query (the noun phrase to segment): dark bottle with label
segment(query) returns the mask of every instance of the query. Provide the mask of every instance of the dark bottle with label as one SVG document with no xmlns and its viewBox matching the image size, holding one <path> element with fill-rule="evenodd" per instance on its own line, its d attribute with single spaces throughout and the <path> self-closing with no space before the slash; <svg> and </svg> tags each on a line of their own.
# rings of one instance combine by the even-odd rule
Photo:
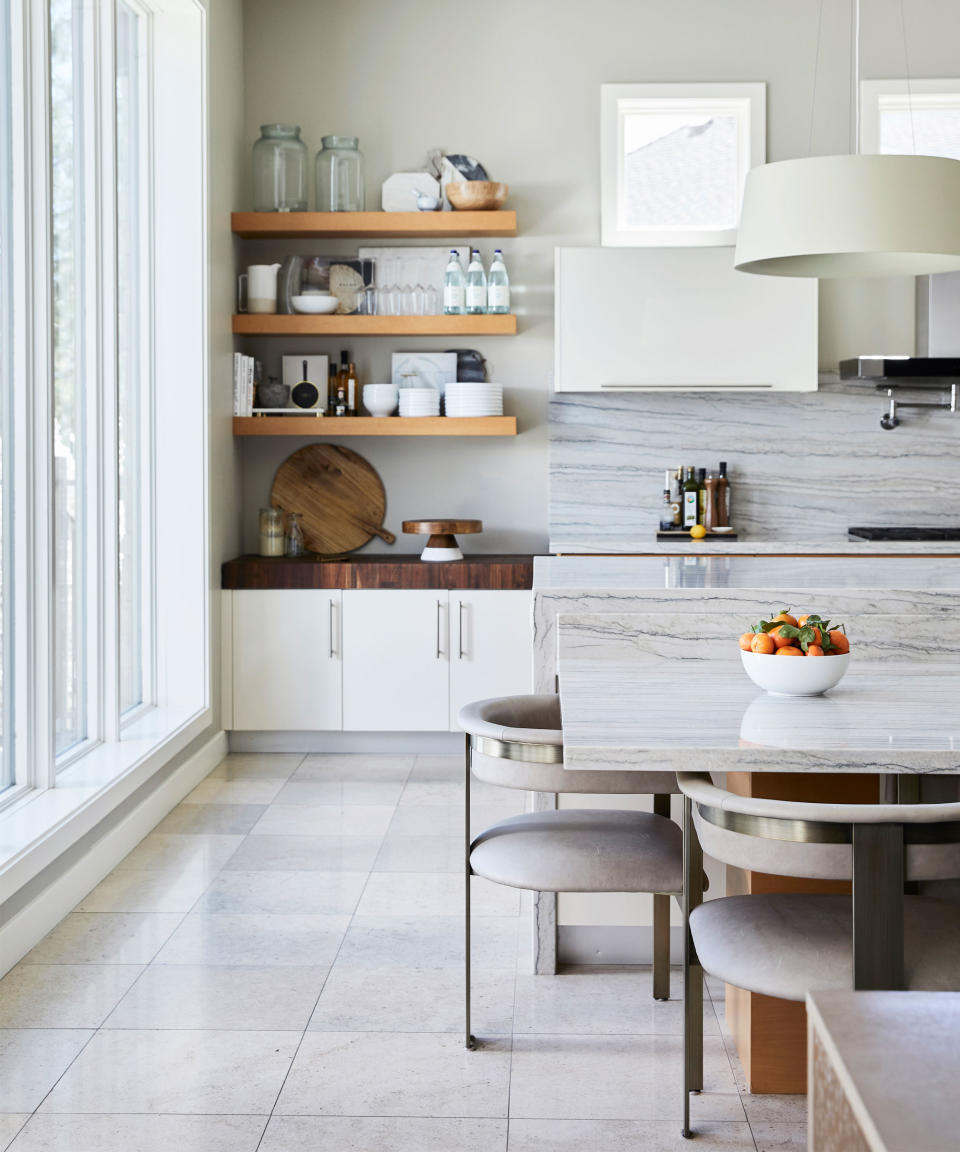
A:
<svg viewBox="0 0 960 1152">
<path fill-rule="evenodd" d="M 699 488 L 695 476 L 695 470 L 694 466 L 687 466 L 686 471 L 686 477 L 682 487 L 683 527 L 688 528 L 695 526 L 698 522 L 699 506 Z"/>
<path fill-rule="evenodd" d="M 717 482 L 716 505 L 716 515 L 715 526 L 725 527 L 730 525 L 730 508 L 731 504 L 730 493 L 730 484 L 727 474 L 727 463 L 722 461 L 719 465 L 719 476 Z"/>
<path fill-rule="evenodd" d="M 700 467 L 698 473 L 698 519 L 697 523 L 703 525 L 706 520 L 706 499 L 707 495 L 706 480 L 707 468 Z"/>
<path fill-rule="evenodd" d="M 330 414 L 334 414 L 336 403 L 338 376 L 337 368 L 334 362 L 329 363 L 328 380 L 327 408 Z"/>
</svg>

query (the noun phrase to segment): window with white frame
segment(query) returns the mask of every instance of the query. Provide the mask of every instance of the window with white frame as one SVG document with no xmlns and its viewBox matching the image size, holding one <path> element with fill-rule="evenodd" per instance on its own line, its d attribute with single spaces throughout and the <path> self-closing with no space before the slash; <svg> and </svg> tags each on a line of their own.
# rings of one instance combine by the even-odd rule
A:
<svg viewBox="0 0 960 1152">
<path fill-rule="evenodd" d="M 78 805 L 103 796 L 117 804 L 209 721 L 207 597 L 205 6 L 198 0 L 0 0 L 0 559 L 0 817 L 17 816 L 17 833 L 1 839 L 16 855 L 44 828 L 44 798 L 65 787 Z M 49 805 L 52 826 L 72 811 L 63 796 Z M 5 857 L 0 851 L 0 900 L 4 899 Z"/>
<path fill-rule="evenodd" d="M 640 83 L 603 85 L 601 91 L 601 191 L 602 241 L 605 246 L 645 246 L 734 245 L 746 171 L 765 160 L 765 84 Z"/>
<path fill-rule="evenodd" d="M 901 79 L 861 81 L 861 149 L 869 153 L 930 155 L 960 160 L 960 78 L 909 80 Z"/>
</svg>

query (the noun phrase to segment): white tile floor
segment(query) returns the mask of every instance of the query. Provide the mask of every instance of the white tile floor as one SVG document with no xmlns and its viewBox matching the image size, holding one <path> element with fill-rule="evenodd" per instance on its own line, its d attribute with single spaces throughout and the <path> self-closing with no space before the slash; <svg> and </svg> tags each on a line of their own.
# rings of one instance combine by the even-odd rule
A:
<svg viewBox="0 0 960 1152">
<path fill-rule="evenodd" d="M 518 893 L 474 880 L 474 1026 L 484 1045 L 474 1054 L 462 1048 L 461 767 L 458 757 L 235 755 L 229 757 L 0 983 L 0 1148 L 19 1152 L 548 1152 L 631 1152 L 697 1148 L 701 1152 L 806 1152 L 804 1097 L 751 1097 L 712 1000 L 705 1005 L 705 1092 L 692 1103 L 698 1138 L 693 1146 L 679 1137 L 681 1004 L 652 1001 L 649 971 L 582 969 L 554 977 L 531 976 L 528 932 Z M 521 809 L 523 797 L 476 784 L 474 816 L 477 828 Z"/>
</svg>

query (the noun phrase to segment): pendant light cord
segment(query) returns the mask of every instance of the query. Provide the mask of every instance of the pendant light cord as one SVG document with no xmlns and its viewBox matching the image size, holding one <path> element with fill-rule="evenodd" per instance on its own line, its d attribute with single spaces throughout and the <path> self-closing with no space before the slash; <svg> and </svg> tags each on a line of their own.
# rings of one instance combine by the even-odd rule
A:
<svg viewBox="0 0 960 1152">
<path fill-rule="evenodd" d="M 812 155 L 815 118 L 818 78 L 820 63 L 822 22 L 824 0 L 820 0 L 818 14 L 812 90 L 807 153 L 808 158 Z"/>
<path fill-rule="evenodd" d="M 904 64 L 906 79 L 906 85 L 913 153 L 917 156 L 917 143 L 915 130 L 914 111 L 911 82 L 911 73 L 904 10 L 904 0 L 899 1 L 903 46 Z"/>
</svg>

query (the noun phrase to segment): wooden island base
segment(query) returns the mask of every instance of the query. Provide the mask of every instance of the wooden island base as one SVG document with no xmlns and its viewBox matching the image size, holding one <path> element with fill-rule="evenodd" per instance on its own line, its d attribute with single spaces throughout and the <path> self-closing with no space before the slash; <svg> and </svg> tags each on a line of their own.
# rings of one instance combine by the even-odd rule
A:
<svg viewBox="0 0 960 1152">
<path fill-rule="evenodd" d="M 807 1022 L 805 1004 L 752 993 L 727 985 L 725 1002 L 727 1023 L 739 1055 L 750 1092 L 760 1094 L 802 1094 L 807 1092 Z M 740 795 L 785 800 L 842 803 L 878 803 L 880 776 L 864 776 L 765 772 L 761 773 L 727 773 L 727 788 Z M 730 867 L 725 870 L 727 895 L 790 892 L 849 894 L 852 888 L 848 882 L 814 880 L 777 876 Z"/>
</svg>

